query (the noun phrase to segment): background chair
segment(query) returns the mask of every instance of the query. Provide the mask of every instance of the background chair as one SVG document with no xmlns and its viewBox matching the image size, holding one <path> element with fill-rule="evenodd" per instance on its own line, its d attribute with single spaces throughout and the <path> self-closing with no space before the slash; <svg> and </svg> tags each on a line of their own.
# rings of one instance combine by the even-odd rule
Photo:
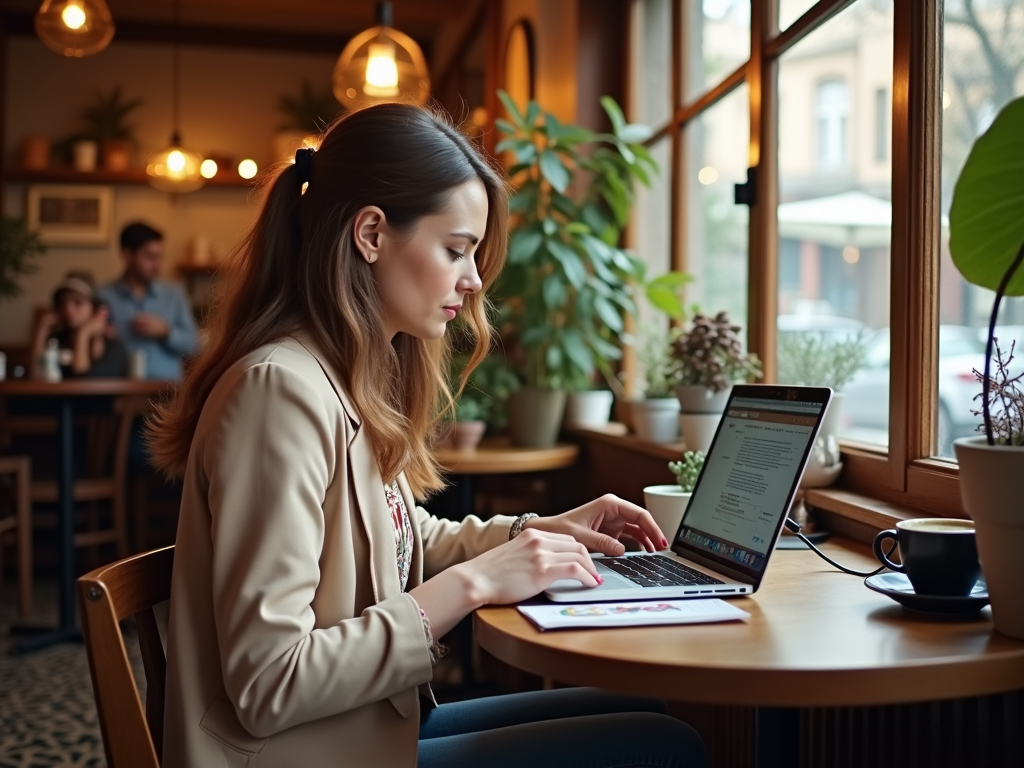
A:
<svg viewBox="0 0 1024 768">
<path fill-rule="evenodd" d="M 18 613 L 20 618 L 27 619 L 32 610 L 33 575 L 32 570 L 32 534 L 29 493 L 31 470 L 31 462 L 27 456 L 0 456 L 0 477 L 10 476 L 12 480 L 10 496 L 14 514 L 0 519 L 0 580 L 3 574 L 2 557 L 2 535 L 12 529 L 17 533 L 16 546 L 18 562 Z"/>
<path fill-rule="evenodd" d="M 108 768 L 159 768 L 161 762 L 166 666 L 166 660 L 152 606 L 169 600 L 174 551 L 173 546 L 134 556 L 99 568 L 77 579 L 86 646 Z M 146 705 L 142 705 L 118 622 L 130 616 L 135 618 L 147 684 Z"/>
</svg>

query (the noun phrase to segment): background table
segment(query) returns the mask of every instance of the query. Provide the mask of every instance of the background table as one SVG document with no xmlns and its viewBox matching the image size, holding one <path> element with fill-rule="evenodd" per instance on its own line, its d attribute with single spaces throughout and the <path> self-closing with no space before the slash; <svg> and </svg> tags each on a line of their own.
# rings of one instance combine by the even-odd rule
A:
<svg viewBox="0 0 1024 768">
<path fill-rule="evenodd" d="M 58 501 L 58 538 L 59 542 L 58 563 L 59 620 L 57 628 L 26 638 L 15 646 L 15 652 L 27 652 L 68 640 L 81 638 L 75 622 L 73 521 L 74 513 L 73 486 L 74 474 L 73 420 L 75 402 L 85 398 L 125 396 L 157 397 L 172 390 L 173 384 L 165 381 L 120 379 L 83 379 L 68 379 L 55 383 L 26 379 L 0 381 L 0 397 L 21 396 L 52 399 L 57 413 Z"/>
<path fill-rule="evenodd" d="M 469 451 L 446 448 L 436 450 L 435 455 L 445 472 L 459 477 L 460 511 L 462 518 L 474 512 L 475 477 L 480 475 L 520 473 L 555 470 L 569 467 L 575 463 L 579 454 L 579 446 L 572 444 L 560 444 L 547 448 L 515 447 L 505 440 L 487 440 L 474 450 Z"/>
<path fill-rule="evenodd" d="M 798 707 L 836 707 L 922 702 L 1014 691 L 1024 688 L 1024 643 L 994 633 L 988 607 L 973 620 L 944 620 L 907 612 L 891 600 L 864 587 L 862 579 L 837 572 L 808 551 L 783 551 L 775 553 L 759 592 L 730 602 L 752 614 L 747 622 L 685 626 L 539 632 L 512 607 L 478 609 L 475 615 L 475 637 L 481 646 L 502 661 L 529 672 L 570 684 L 591 685 L 682 701 L 758 707 L 758 765 L 794 764 L 799 734 Z M 833 557 L 865 571 L 874 562 L 866 547 L 846 541 L 823 546 Z"/>
</svg>

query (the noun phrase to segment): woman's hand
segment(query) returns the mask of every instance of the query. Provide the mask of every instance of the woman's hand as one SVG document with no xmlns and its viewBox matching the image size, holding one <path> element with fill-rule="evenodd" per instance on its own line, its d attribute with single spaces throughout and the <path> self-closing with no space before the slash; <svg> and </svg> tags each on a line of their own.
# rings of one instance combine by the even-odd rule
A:
<svg viewBox="0 0 1024 768">
<path fill-rule="evenodd" d="M 562 579 L 574 579 L 591 588 L 604 581 L 598 575 L 585 546 L 570 535 L 539 530 L 524 530 L 518 537 L 475 558 L 452 567 L 411 590 L 412 595 L 428 617 L 436 638 L 444 635 L 464 616 L 483 605 L 513 603 L 535 596 L 556 581 Z"/>
<path fill-rule="evenodd" d="M 618 538 L 625 536 L 634 539 L 647 551 L 653 552 L 668 546 L 666 538 L 650 514 L 644 509 L 609 493 L 599 498 L 575 509 L 556 516 L 535 518 L 528 521 L 523 528 L 570 535 L 590 550 L 613 556 L 621 555 L 626 550 Z"/>
</svg>

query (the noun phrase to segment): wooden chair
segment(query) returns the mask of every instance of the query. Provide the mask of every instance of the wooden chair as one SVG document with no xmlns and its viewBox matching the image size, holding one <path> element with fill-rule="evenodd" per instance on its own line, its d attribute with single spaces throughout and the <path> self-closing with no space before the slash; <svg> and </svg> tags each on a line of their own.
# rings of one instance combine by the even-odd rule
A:
<svg viewBox="0 0 1024 768">
<path fill-rule="evenodd" d="M 130 557 L 94 570 L 78 579 L 78 588 L 85 641 L 108 768 L 159 768 L 161 762 L 166 668 L 166 660 L 152 607 L 170 598 L 174 550 L 173 546 Z M 147 684 L 146 705 L 142 706 L 120 628 L 119 622 L 131 616 L 135 619 Z"/>
<path fill-rule="evenodd" d="M 18 612 L 20 618 L 25 619 L 31 614 L 33 585 L 32 562 L 33 557 L 32 544 L 32 532 L 29 493 L 31 470 L 31 462 L 27 456 L 0 456 L 0 475 L 12 475 L 14 480 L 13 487 L 13 500 L 14 514 L 0 519 L 0 536 L 11 530 L 17 531 L 18 582 L 19 605 Z M 3 572 L 2 564 L 0 564 L 0 579 Z"/>
</svg>

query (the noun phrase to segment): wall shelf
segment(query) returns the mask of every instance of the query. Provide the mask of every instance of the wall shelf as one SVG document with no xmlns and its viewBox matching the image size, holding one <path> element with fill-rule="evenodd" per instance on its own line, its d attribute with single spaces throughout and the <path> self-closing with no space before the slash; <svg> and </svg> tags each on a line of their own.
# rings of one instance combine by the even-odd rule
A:
<svg viewBox="0 0 1024 768">
<path fill-rule="evenodd" d="M 55 167 L 42 170 L 31 170 L 14 168 L 4 171 L 3 181 L 11 182 L 78 184 L 148 184 L 148 177 L 144 169 L 131 169 L 124 171 L 113 171 L 101 169 L 90 172 L 81 172 L 69 167 Z M 233 173 L 224 173 L 206 181 L 205 186 L 250 188 L 255 180 L 246 180 Z"/>
</svg>

